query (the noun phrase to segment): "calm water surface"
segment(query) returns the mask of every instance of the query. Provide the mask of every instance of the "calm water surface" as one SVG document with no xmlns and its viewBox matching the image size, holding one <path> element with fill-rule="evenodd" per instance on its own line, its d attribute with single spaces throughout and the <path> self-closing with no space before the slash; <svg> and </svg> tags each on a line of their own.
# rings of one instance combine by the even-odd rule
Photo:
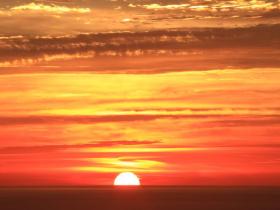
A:
<svg viewBox="0 0 280 210">
<path fill-rule="evenodd" d="M 280 188 L 272 187 L 137 187 L 133 188 L 107 187 L 95 187 L 91 188 L 0 188 L 0 210 L 100 210 L 112 210 L 129 209 L 136 210 L 140 209 L 151 210 L 178 210 L 182 209 L 195 210 L 280 210 Z"/>
</svg>

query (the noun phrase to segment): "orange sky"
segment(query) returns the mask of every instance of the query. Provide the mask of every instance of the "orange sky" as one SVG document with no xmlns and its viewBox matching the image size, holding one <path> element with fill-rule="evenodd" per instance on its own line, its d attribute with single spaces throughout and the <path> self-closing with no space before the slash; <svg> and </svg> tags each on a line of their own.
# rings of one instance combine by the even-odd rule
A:
<svg viewBox="0 0 280 210">
<path fill-rule="evenodd" d="M 280 185 L 280 117 L 280 74 L 279 3 L 275 1 L 218 1 L 208 1 L 204 4 L 199 1 L 188 1 L 160 2 L 155 0 L 142 3 L 136 1 L 103 3 L 99 1 L 94 5 L 87 1 L 1 1 L 0 6 L 0 96 L 0 186 L 111 185 L 115 176 L 122 171 L 132 171 L 139 175 L 143 184 L 148 185 Z M 80 28 L 68 15 L 73 14 L 81 21 Z M 42 28 L 37 25 L 39 15 L 44 23 Z M 21 29 L 22 20 L 29 26 Z M 96 22 L 100 23 L 95 28 L 91 26 Z M 52 18 L 58 19 L 57 23 L 52 22 Z M 115 16 L 114 22 L 110 16 Z M 166 25 L 167 19 L 171 25 Z"/>
<path fill-rule="evenodd" d="M 35 179 L 42 179 L 41 184 L 106 184 L 112 181 L 109 177 L 121 171 L 133 171 L 140 174 L 145 184 L 221 184 L 278 183 L 277 179 L 272 180 L 267 177 L 279 175 L 279 106 L 279 97 L 278 93 L 280 73 L 277 69 L 228 70 L 151 74 L 145 75 L 139 74 L 45 73 L 5 74 L 0 76 L 0 84 L 2 93 L 0 97 L 1 111 L 0 129 L 1 137 L 1 175 L 12 174 L 0 180 L 13 179 L 10 183 L 2 180 L 1 184 L 22 184 L 27 185 L 38 184 Z M 259 177 L 257 181 L 248 177 Z"/>
</svg>

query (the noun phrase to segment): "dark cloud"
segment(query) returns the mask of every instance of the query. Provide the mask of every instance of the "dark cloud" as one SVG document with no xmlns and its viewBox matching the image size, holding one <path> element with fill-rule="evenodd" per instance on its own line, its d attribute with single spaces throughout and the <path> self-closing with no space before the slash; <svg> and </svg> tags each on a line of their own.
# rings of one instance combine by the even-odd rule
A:
<svg viewBox="0 0 280 210">
<path fill-rule="evenodd" d="M 122 59 L 119 66 L 121 70 L 126 71 L 129 67 L 132 72 L 140 67 L 143 67 L 142 63 L 132 59 L 147 56 L 165 56 L 169 57 L 166 61 L 171 62 L 174 70 L 179 69 L 187 70 L 189 66 L 193 69 L 206 69 L 225 68 L 229 66 L 238 68 L 267 67 L 279 67 L 280 63 L 279 58 L 280 40 L 279 36 L 280 32 L 280 25 L 258 25 L 260 26 L 245 28 L 213 28 L 177 30 L 165 30 L 142 32 L 101 33 L 93 34 L 82 34 L 75 36 L 51 37 L 30 37 L 26 36 L 14 37 L 2 37 L 0 40 L 1 44 L 0 49 L 0 64 L 5 67 L 21 65 L 47 65 L 54 60 L 67 60 L 64 64 L 63 69 L 69 70 L 67 63 L 73 68 L 72 60 L 81 60 L 81 66 L 91 66 L 90 71 L 117 68 L 113 66 L 106 66 L 106 61 L 99 64 L 100 58 L 126 58 L 130 59 L 127 63 Z M 149 64 L 148 58 L 147 61 L 146 70 L 150 68 L 157 69 L 153 65 L 157 61 L 153 58 L 153 63 Z M 174 55 L 175 59 L 173 65 L 169 55 Z M 202 64 L 207 62 L 207 66 Z M 169 66 L 164 64 L 162 67 Z M 178 61 L 178 57 L 182 58 Z"/>
<path fill-rule="evenodd" d="M 127 109 L 129 108 L 121 109 L 119 110 L 124 111 L 142 112 L 146 111 L 153 112 L 153 111 L 158 112 L 190 112 L 195 113 L 195 112 L 199 113 L 199 112 L 203 113 L 212 112 L 222 112 L 226 109 L 217 107 L 215 108 L 197 108 L 189 107 L 191 108 L 186 107 L 182 107 L 160 108 L 144 108 L 138 107 L 140 108 L 135 108 Z M 280 107 L 266 108 L 236 108 L 232 107 L 234 108 L 227 108 L 226 110 L 229 111 L 238 112 L 242 111 L 249 112 L 253 112 L 272 111 L 280 111 Z M 171 101 L 172 99 L 168 100 Z M 164 99 L 161 100 L 164 101 Z M 264 92 L 267 93 L 269 92 Z"/>
<path fill-rule="evenodd" d="M 135 121 L 149 121 L 164 118 L 190 118 L 194 117 L 197 118 L 206 117 L 208 116 L 194 115 L 156 115 L 139 114 L 135 115 L 117 115 L 95 116 L 27 116 L 11 117 L 7 117 L 1 116 L 0 119 L 0 125 L 4 126 L 11 125 L 37 124 L 90 124 L 103 123 L 118 122 L 116 123 Z M 212 115 L 210 116 L 214 116 L 216 115 Z"/>
<path fill-rule="evenodd" d="M 280 17 L 280 9 L 276 9 L 269 11 L 263 14 L 262 17 L 267 18 L 276 18 Z"/>
<path fill-rule="evenodd" d="M 266 126 L 270 127 L 276 125 L 280 125 L 280 116 L 275 115 L 277 116 L 269 117 L 260 117 L 256 119 L 257 118 L 244 118 L 236 119 L 220 120 L 209 122 L 207 124 L 212 127 L 241 127 L 250 126 L 250 127 L 254 126 L 258 126 L 262 127 Z"/>
<path fill-rule="evenodd" d="M 256 27 L 227 29 L 223 28 L 208 28 L 197 30 L 187 29 L 189 30 L 180 30 L 139 32 L 131 33 L 130 32 L 116 33 L 83 34 L 75 36 L 63 37 L 54 37 L 22 38 L 2 39 L 3 44 L 1 48 L 1 56 L 10 57 L 20 55 L 33 56 L 36 54 L 43 55 L 48 54 L 73 53 L 87 52 L 88 51 L 93 52 L 100 56 L 109 51 L 114 52 L 119 55 L 126 55 L 130 51 L 137 54 L 137 50 L 145 51 L 170 50 L 182 50 L 208 48 L 221 48 L 234 47 L 238 44 L 245 47 L 279 47 L 280 43 L 280 40 L 278 35 L 280 31 L 280 25 L 260 25 Z"/>
<path fill-rule="evenodd" d="M 110 141 L 98 141 L 81 144 L 73 144 L 53 145 L 44 145 L 28 146 L 24 146 L 4 147 L 0 148 L 0 154 L 10 154 L 31 153 L 43 153 L 55 151 L 60 150 L 74 149 L 85 148 L 109 147 L 116 146 L 128 146 L 147 145 L 159 143 L 160 143 L 160 141 L 156 141 L 148 140 L 145 141 L 133 140 L 113 141 L 108 140 Z"/>
<path fill-rule="evenodd" d="M 164 119 L 168 118 L 175 119 L 204 119 L 211 118 L 209 119 L 217 118 L 224 119 L 220 121 L 214 121 L 213 124 L 217 124 L 221 126 L 240 126 L 251 125 L 280 124 L 279 115 L 248 115 L 225 114 L 227 115 L 219 114 L 201 114 L 197 113 L 191 114 L 168 114 L 143 114 L 117 115 L 95 116 L 22 116 L 10 117 L 0 116 L 0 125 L 3 126 L 14 125 L 37 124 L 86 124 L 107 123 L 111 123 L 115 122 L 119 123 L 123 122 L 144 121 L 150 121 L 160 119 Z M 239 119 L 232 119 L 232 117 L 236 117 Z"/>
</svg>

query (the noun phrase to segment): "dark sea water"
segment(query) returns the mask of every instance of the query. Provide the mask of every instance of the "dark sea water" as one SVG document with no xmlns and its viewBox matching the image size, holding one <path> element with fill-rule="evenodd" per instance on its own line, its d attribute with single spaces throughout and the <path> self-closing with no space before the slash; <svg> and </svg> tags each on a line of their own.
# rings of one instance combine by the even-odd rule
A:
<svg viewBox="0 0 280 210">
<path fill-rule="evenodd" d="M 95 187 L 91 188 L 4 188 L 0 189 L 0 210 L 116 210 L 127 209 L 136 210 L 140 209 L 147 210 L 181 210 L 179 209 L 193 210 L 280 210 L 280 188 L 268 187 L 137 187 L 133 188 L 101 187 Z"/>
</svg>

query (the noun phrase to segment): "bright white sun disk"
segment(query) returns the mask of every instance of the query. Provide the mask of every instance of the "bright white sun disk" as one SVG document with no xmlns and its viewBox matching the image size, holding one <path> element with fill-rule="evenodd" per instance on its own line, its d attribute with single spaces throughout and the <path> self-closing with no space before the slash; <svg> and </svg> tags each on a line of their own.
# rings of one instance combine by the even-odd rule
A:
<svg viewBox="0 0 280 210">
<path fill-rule="evenodd" d="M 133 173 L 129 172 L 122 172 L 124 173 L 120 173 L 115 179 L 114 184 L 116 186 L 138 186 L 140 185 L 140 181 L 138 177 Z"/>
</svg>

